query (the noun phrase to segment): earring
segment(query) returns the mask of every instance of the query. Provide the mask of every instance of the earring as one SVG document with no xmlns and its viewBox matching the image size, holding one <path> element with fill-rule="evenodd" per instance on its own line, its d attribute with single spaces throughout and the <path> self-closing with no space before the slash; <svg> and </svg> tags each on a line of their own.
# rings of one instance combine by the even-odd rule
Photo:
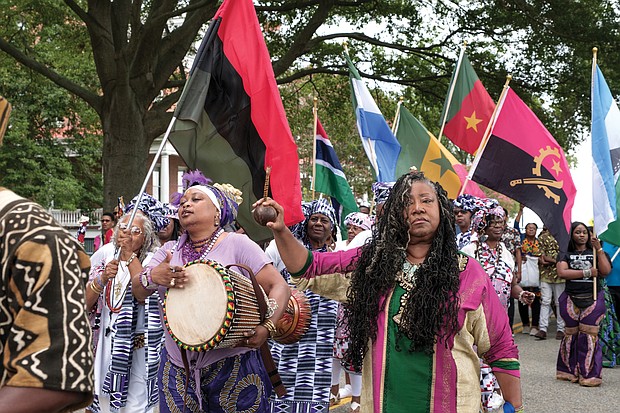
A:
<svg viewBox="0 0 620 413">
<path fill-rule="evenodd" d="M 216 214 L 214 221 L 214 226 L 217 227 L 219 226 L 220 222 L 220 214 L 218 214 L 220 213 Z"/>
</svg>

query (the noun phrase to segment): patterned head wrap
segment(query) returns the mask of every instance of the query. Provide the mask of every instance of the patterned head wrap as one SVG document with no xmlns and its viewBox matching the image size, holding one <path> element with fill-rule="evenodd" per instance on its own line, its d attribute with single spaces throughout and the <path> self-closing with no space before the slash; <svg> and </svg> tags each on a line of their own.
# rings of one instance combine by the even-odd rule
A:
<svg viewBox="0 0 620 413">
<path fill-rule="evenodd" d="M 344 220 L 344 224 L 347 226 L 350 225 L 354 225 L 363 229 L 367 230 L 371 229 L 373 223 L 369 215 L 364 213 L 358 212 L 354 212 L 347 215 Z"/>
<path fill-rule="evenodd" d="M 476 202 L 479 198 L 476 197 L 469 194 L 462 194 L 457 197 L 453 202 L 454 208 L 458 208 L 468 212 L 474 213 L 477 209 Z"/>
<path fill-rule="evenodd" d="M 309 202 L 302 202 L 302 211 L 305 217 L 303 221 L 290 227 L 289 228 L 295 237 L 303 242 L 306 242 L 307 230 L 307 225 L 311 216 L 315 214 L 323 214 L 330 220 L 331 224 L 330 230 L 332 230 L 336 224 L 335 210 L 328 201 L 327 199 L 323 198 Z"/>
<path fill-rule="evenodd" d="M 470 229 L 472 233 L 478 233 L 484 231 L 488 224 L 487 219 L 487 215 L 496 216 L 501 218 L 505 218 L 505 213 L 503 209 L 497 200 L 490 198 L 483 199 L 481 198 L 476 198 L 479 200 L 478 204 L 480 205 L 477 211 L 473 216 L 471 222 L 471 227 Z"/>
<path fill-rule="evenodd" d="M 390 193 L 393 186 L 394 186 L 395 182 L 374 182 L 371 188 L 374 194 L 374 199 L 375 205 L 379 205 L 385 203 Z"/>
<path fill-rule="evenodd" d="M 137 207 L 142 213 L 150 219 L 153 224 L 155 232 L 159 232 L 170 224 L 169 218 L 164 216 L 164 205 L 152 196 L 146 193 L 143 193 L 140 203 Z M 138 196 L 135 196 L 125 207 L 125 215 L 132 211 L 135 206 Z"/>
<path fill-rule="evenodd" d="M 164 203 L 163 206 L 164 211 L 164 215 L 166 218 L 173 219 L 178 219 L 178 206 L 173 205 L 169 203 Z"/>
<path fill-rule="evenodd" d="M 237 217 L 239 206 L 242 202 L 241 191 L 229 184 L 220 184 L 216 183 L 211 185 L 212 181 L 204 176 L 200 170 L 189 171 L 183 175 L 182 179 L 183 185 L 183 193 L 176 193 L 171 196 L 171 205 L 178 207 L 181 199 L 186 191 L 191 188 L 199 190 L 207 195 L 213 203 L 220 214 L 220 225 L 223 226 L 233 223 Z"/>
</svg>

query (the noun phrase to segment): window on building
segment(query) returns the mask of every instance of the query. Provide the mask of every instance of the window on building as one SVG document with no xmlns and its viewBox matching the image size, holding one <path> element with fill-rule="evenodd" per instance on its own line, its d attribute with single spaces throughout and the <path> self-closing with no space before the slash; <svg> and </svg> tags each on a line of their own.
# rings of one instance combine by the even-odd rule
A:
<svg viewBox="0 0 620 413">
<path fill-rule="evenodd" d="M 160 171 L 159 167 L 156 167 L 153 172 L 152 177 L 152 194 L 155 199 L 159 199 L 160 195 Z"/>
<path fill-rule="evenodd" d="M 187 168 L 182 166 L 180 166 L 178 167 L 177 176 L 177 182 L 178 192 L 183 192 L 183 184 L 182 179 L 183 175 L 187 172 Z"/>
</svg>

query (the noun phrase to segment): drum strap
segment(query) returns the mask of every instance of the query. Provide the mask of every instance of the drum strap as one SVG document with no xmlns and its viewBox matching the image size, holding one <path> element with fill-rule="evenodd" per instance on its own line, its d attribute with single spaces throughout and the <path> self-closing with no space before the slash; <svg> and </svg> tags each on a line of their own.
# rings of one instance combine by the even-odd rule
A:
<svg viewBox="0 0 620 413">
<path fill-rule="evenodd" d="M 282 382 L 282 381 L 272 357 L 268 344 L 265 342 L 260 348 L 260 354 L 275 392 L 278 397 L 283 397 L 286 393 L 286 389 Z M 245 265 L 241 264 L 232 264 L 227 266 L 227 268 L 234 266 L 244 269 L 249 275 L 256 296 L 260 314 L 261 321 L 265 321 L 265 315 L 267 311 L 267 304 L 264 293 L 255 277 L 253 271 Z"/>
</svg>

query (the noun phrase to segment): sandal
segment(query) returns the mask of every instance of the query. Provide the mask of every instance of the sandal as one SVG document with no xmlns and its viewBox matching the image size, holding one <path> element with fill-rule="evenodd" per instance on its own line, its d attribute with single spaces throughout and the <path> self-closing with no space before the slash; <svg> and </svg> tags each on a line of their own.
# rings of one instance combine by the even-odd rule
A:
<svg viewBox="0 0 620 413">
<path fill-rule="evenodd" d="M 351 402 L 351 406 L 350 404 L 351 409 L 351 413 L 359 413 L 361 410 L 361 406 L 359 403 L 355 402 Z"/>
<path fill-rule="evenodd" d="M 339 404 L 340 400 L 339 396 L 330 392 L 330 407 Z"/>
</svg>

